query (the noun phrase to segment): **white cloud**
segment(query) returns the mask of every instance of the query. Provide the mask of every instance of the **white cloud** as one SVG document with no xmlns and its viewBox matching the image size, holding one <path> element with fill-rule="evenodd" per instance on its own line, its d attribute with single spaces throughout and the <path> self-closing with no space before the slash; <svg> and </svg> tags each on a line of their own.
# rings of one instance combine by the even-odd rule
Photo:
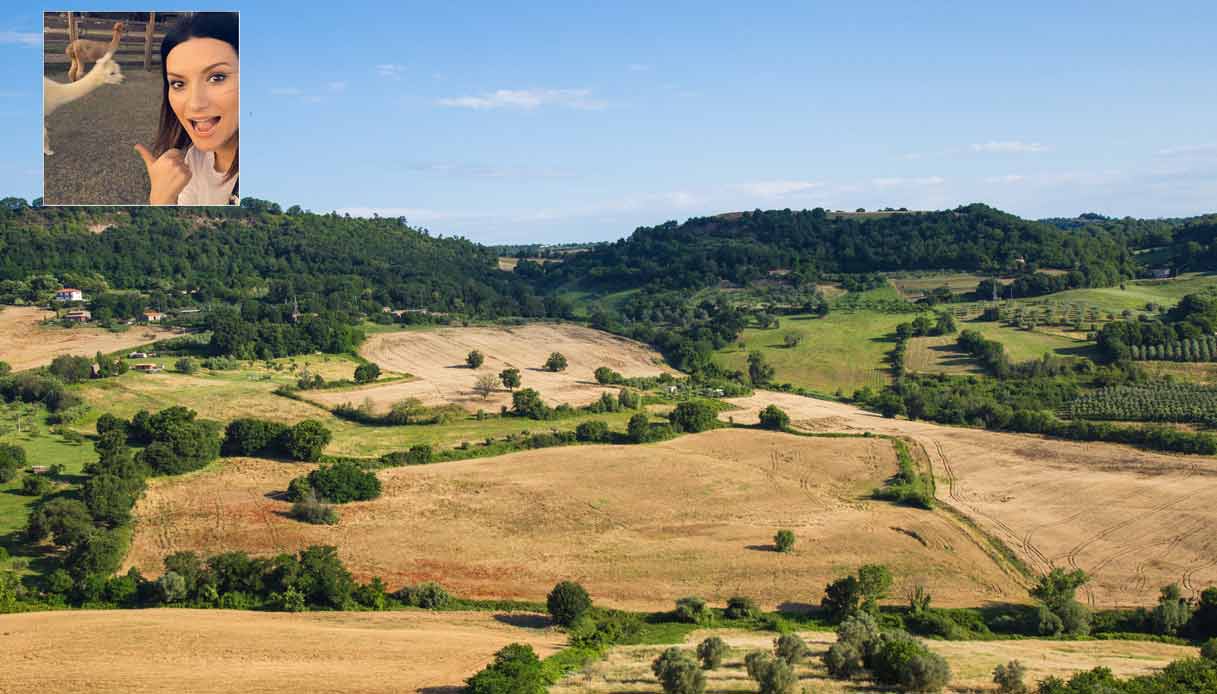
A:
<svg viewBox="0 0 1217 694">
<path fill-rule="evenodd" d="M 31 32 L 0 31 L 0 44 L 18 44 L 30 46 L 41 46 L 43 38 L 41 33 Z"/>
<path fill-rule="evenodd" d="M 548 179 L 571 178 L 575 176 L 574 172 L 564 170 L 541 168 L 503 167 L 457 162 L 434 161 L 432 162 L 420 162 L 410 166 L 410 170 L 447 175 L 481 178 L 514 179 Z"/>
<path fill-rule="evenodd" d="M 1217 143 L 1208 144 L 1188 145 L 1162 149 L 1156 153 L 1160 156 L 1186 156 L 1191 155 L 1217 153 Z"/>
<path fill-rule="evenodd" d="M 271 89 L 271 94 L 275 96 L 299 96 L 303 93 L 301 89 L 293 87 L 279 87 Z"/>
<path fill-rule="evenodd" d="M 1026 176 L 1015 174 L 1009 174 L 1001 176 L 994 176 L 985 178 L 984 182 L 993 184 L 1008 183 L 1020 183 L 1026 180 Z"/>
<path fill-rule="evenodd" d="M 542 106 L 553 105 L 582 110 L 598 110 L 607 106 L 604 102 L 589 98 L 591 91 L 586 89 L 536 89 L 514 90 L 504 89 L 476 96 L 466 96 L 440 99 L 437 103 L 441 106 L 479 110 L 506 108 L 525 110 L 534 110 Z"/>
<path fill-rule="evenodd" d="M 945 184 L 945 179 L 939 176 L 929 176 L 925 177 L 884 177 L 872 179 L 872 183 L 878 187 L 926 186 L 935 186 Z"/>
<path fill-rule="evenodd" d="M 382 77 L 393 79 L 400 79 L 401 74 L 406 70 L 405 65 L 395 64 L 379 64 L 375 66 L 376 73 Z"/>
<path fill-rule="evenodd" d="M 780 197 L 803 192 L 822 187 L 823 183 L 816 182 L 788 180 L 769 180 L 738 184 L 731 187 L 755 196 L 766 197 Z"/>
<path fill-rule="evenodd" d="M 1011 140 L 1007 141 L 990 141 L 985 143 L 973 144 L 971 146 L 972 151 L 976 152 L 991 153 L 1032 153 L 1049 151 L 1050 148 L 1038 142 L 1027 142 L 1016 140 Z"/>
</svg>

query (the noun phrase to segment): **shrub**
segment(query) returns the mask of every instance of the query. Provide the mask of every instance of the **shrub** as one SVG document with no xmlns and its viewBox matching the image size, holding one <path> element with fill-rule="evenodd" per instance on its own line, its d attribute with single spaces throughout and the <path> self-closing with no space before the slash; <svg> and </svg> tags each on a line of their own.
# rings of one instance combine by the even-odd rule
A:
<svg viewBox="0 0 1217 694">
<path fill-rule="evenodd" d="M 621 409 L 632 410 L 640 409 L 643 403 L 643 399 L 641 394 L 635 391 L 624 388 L 619 391 L 618 400 Z"/>
<path fill-rule="evenodd" d="M 375 473 L 364 469 L 355 463 L 347 461 L 341 461 L 330 465 L 320 467 L 307 475 L 308 484 L 319 498 L 334 503 L 343 503 L 373 499 L 379 497 L 381 490 L 381 484 Z"/>
<path fill-rule="evenodd" d="M 949 682 L 951 678 L 950 668 L 946 660 L 941 656 L 931 651 L 924 650 L 910 658 L 900 672 L 899 684 L 907 691 L 924 692 L 937 692 L 942 690 Z"/>
<path fill-rule="evenodd" d="M 1211 660 L 1217 661 L 1217 638 L 1210 638 L 1201 646 L 1200 653 L 1202 657 Z"/>
<path fill-rule="evenodd" d="M 522 644 L 511 644 L 497 652 L 494 660 L 490 665 L 467 680 L 465 692 L 469 694 L 545 694 L 547 682 L 543 665 L 530 645 Z"/>
<path fill-rule="evenodd" d="M 499 376 L 500 380 L 504 387 L 513 390 L 521 385 L 521 375 L 519 370 L 515 368 L 508 368 L 500 372 Z"/>
<path fill-rule="evenodd" d="M 318 461 L 325 446 L 329 444 L 332 438 L 331 432 L 321 422 L 314 420 L 305 420 L 298 423 L 286 431 L 283 436 L 283 449 L 294 459 L 309 462 Z"/>
<path fill-rule="evenodd" d="M 406 456 L 406 464 L 411 465 L 416 465 L 427 464 L 431 462 L 433 453 L 431 445 L 426 444 L 416 444 L 409 449 Z"/>
<path fill-rule="evenodd" d="M 650 419 L 648 415 L 644 413 L 639 413 L 632 416 L 629 420 L 627 426 L 627 436 L 630 441 L 634 443 L 643 443 L 650 439 L 649 425 Z"/>
<path fill-rule="evenodd" d="M 796 634 L 791 633 L 779 636 L 774 642 L 775 650 L 777 657 L 792 666 L 803 660 L 811 652 L 804 640 Z"/>
<path fill-rule="evenodd" d="M 728 599 L 726 608 L 724 612 L 724 616 L 729 619 L 745 619 L 754 618 L 760 615 L 760 611 L 756 604 L 751 598 L 742 596 L 733 596 Z"/>
<path fill-rule="evenodd" d="M 26 466 L 27 460 L 25 450 L 18 446 L 9 444 L 0 444 L 0 483 L 10 482 L 16 476 L 17 472 Z"/>
<path fill-rule="evenodd" d="M 774 430 L 785 430 L 789 425 L 790 419 L 787 413 L 776 406 L 771 404 L 762 410 L 759 415 L 760 425 L 762 428 Z"/>
<path fill-rule="evenodd" d="M 612 385 L 624 383 L 624 379 L 621 374 L 606 366 L 602 366 L 595 369 L 594 376 L 597 382 L 602 385 Z"/>
<path fill-rule="evenodd" d="M 759 694 L 795 694 L 799 691 L 798 686 L 798 679 L 792 668 L 786 661 L 779 659 L 770 659 L 761 666 L 757 678 Z"/>
<path fill-rule="evenodd" d="M 143 479 L 124 479 L 108 473 L 90 476 L 83 485 L 81 496 L 96 523 L 112 527 L 125 523 L 131 520 L 131 510 L 138 496 L 143 490 Z"/>
<path fill-rule="evenodd" d="M 705 691 L 706 679 L 696 661 L 687 653 L 676 647 L 672 647 L 663 652 L 652 664 L 652 670 L 662 686 L 666 694 L 701 694 Z"/>
<path fill-rule="evenodd" d="M 466 363 L 471 369 L 477 369 L 481 367 L 486 359 L 483 353 L 477 350 L 472 350 L 467 354 Z"/>
<path fill-rule="evenodd" d="M 697 646 L 697 656 L 702 662 L 703 669 L 716 669 L 721 666 L 723 658 L 729 650 L 727 644 L 721 638 L 714 636 L 704 640 Z"/>
<path fill-rule="evenodd" d="M 166 571 L 156 580 L 156 585 L 161 602 L 169 604 L 180 602 L 187 597 L 187 587 L 185 579 L 180 575 L 173 571 Z"/>
<path fill-rule="evenodd" d="M 565 370 L 567 367 L 567 360 L 564 355 L 558 352 L 553 352 L 548 357 L 544 365 L 545 369 L 552 372 L 559 372 Z"/>
<path fill-rule="evenodd" d="M 668 416 L 669 420 L 676 431 L 696 433 L 708 430 L 719 426 L 716 410 L 707 403 L 692 401 L 680 402 Z"/>
<path fill-rule="evenodd" d="M 700 624 L 709 621 L 712 614 L 705 601 L 699 597 L 691 596 L 677 599 L 674 615 L 679 621 L 696 624 Z"/>
<path fill-rule="evenodd" d="M 562 626 L 568 627 L 574 624 L 592 605 L 591 598 L 581 585 L 572 581 L 562 581 L 556 585 L 547 597 L 547 609 L 554 622 Z"/>
<path fill-rule="evenodd" d="M 75 383 L 89 379 L 92 374 L 93 361 L 87 357 L 68 355 L 60 355 L 55 357 L 49 366 L 47 371 L 67 383 Z"/>
<path fill-rule="evenodd" d="M 50 480 L 40 475 L 31 474 L 27 474 L 22 481 L 21 493 L 30 496 L 41 496 L 47 494 L 52 491 L 53 485 Z"/>
<path fill-rule="evenodd" d="M 512 393 L 512 413 L 518 416 L 541 420 L 547 419 L 552 416 L 552 410 L 546 405 L 537 391 L 531 388 L 527 388 Z"/>
<path fill-rule="evenodd" d="M 404 604 L 409 606 L 432 610 L 445 608 L 452 604 L 454 598 L 441 585 L 435 582 L 426 582 L 413 586 L 406 586 L 395 593 L 394 597 Z"/>
<path fill-rule="evenodd" d="M 994 669 L 993 682 L 998 685 L 999 694 L 1028 694 L 1029 690 L 1025 682 L 1026 669 L 1018 660 L 1013 660 L 1004 665 L 999 665 Z"/>
<path fill-rule="evenodd" d="M 270 455 L 276 453 L 282 437 L 286 435 L 289 427 L 280 423 L 252 418 L 241 418 L 230 421 L 226 428 L 222 450 L 226 456 L 239 456 Z"/>
<path fill-rule="evenodd" d="M 193 374 L 197 372 L 199 368 L 198 364 L 195 360 L 188 357 L 183 357 L 175 362 L 175 370 L 184 374 Z"/>
<path fill-rule="evenodd" d="M 849 679 L 862 673 L 865 669 L 865 664 L 863 650 L 858 644 L 843 641 L 839 641 L 832 645 L 822 657 L 828 673 L 832 677 L 843 679 Z"/>
<path fill-rule="evenodd" d="M 378 364 L 368 362 L 357 366 L 353 375 L 355 383 L 364 384 L 374 382 L 381 374 L 381 370 Z"/>
<path fill-rule="evenodd" d="M 473 387 L 473 391 L 485 400 L 496 391 L 500 383 L 500 378 L 493 374 L 487 372 L 476 377 Z"/>
<path fill-rule="evenodd" d="M 338 523 L 339 519 L 337 512 L 329 505 L 318 500 L 314 491 L 310 488 L 305 493 L 304 497 L 294 503 L 291 510 L 291 516 L 298 520 L 312 524 L 318 524 L 333 525 Z"/>
<path fill-rule="evenodd" d="M 788 529 L 781 529 L 774 535 L 774 542 L 777 552 L 788 553 L 792 551 L 796 540 L 794 533 Z"/>
<path fill-rule="evenodd" d="M 609 440 L 609 429 L 607 423 L 602 421 L 588 421 L 578 425 L 575 431 L 576 437 L 579 441 L 592 442 L 604 442 Z"/>
</svg>

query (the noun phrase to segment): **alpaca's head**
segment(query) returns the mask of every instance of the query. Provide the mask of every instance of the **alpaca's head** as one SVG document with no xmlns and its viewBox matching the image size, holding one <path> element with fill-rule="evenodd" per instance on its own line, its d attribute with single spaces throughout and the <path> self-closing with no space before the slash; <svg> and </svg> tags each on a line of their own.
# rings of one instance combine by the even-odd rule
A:
<svg viewBox="0 0 1217 694">
<path fill-rule="evenodd" d="M 91 72 L 98 74 L 101 81 L 106 84 L 119 84 L 123 82 L 124 78 L 119 65 L 114 59 L 114 52 L 108 52 L 98 61 Z"/>
<path fill-rule="evenodd" d="M 114 25 L 113 32 L 116 35 L 122 35 L 125 31 L 125 24 L 123 21 L 119 21 Z"/>
</svg>

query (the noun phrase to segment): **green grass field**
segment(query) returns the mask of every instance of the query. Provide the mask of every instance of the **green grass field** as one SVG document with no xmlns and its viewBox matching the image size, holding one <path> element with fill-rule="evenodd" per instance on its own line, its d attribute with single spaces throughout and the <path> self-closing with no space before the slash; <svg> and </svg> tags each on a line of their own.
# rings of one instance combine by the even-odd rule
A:
<svg viewBox="0 0 1217 694">
<path fill-rule="evenodd" d="M 1100 307 L 1103 311 L 1118 314 L 1125 310 L 1144 311 L 1147 304 L 1152 303 L 1169 306 L 1174 304 L 1186 294 L 1201 292 L 1211 288 L 1217 288 L 1217 274 L 1188 273 L 1176 279 L 1168 280 L 1142 280 L 1125 283 L 1124 288 L 1116 287 L 1069 290 L 1043 297 L 1021 300 L 1027 303 L 1041 303 L 1045 301 L 1091 304 Z"/>
<path fill-rule="evenodd" d="M 991 322 L 972 321 L 959 323 L 960 330 L 973 330 L 982 333 L 988 339 L 1001 342 L 1012 361 L 1017 362 L 1039 359 L 1045 354 L 1055 354 L 1059 356 L 1092 356 L 1093 343 L 1037 330 L 1024 330 Z M 983 372 L 971 357 L 955 349 L 956 335 L 947 336 L 912 338 L 906 348 L 905 364 L 908 371 L 918 373 L 978 374 Z"/>
<path fill-rule="evenodd" d="M 745 344 L 742 350 L 735 344 L 716 353 L 716 361 L 726 368 L 747 370 L 747 353 L 759 350 L 775 368 L 775 380 L 831 394 L 839 389 L 848 395 L 861 386 L 882 387 L 892 379 L 884 357 L 894 344 L 894 331 L 897 324 L 913 320 L 915 314 L 868 311 L 833 311 L 823 318 L 807 315 L 783 316 L 777 329 L 746 329 L 740 339 Z M 801 336 L 801 341 L 795 348 L 786 348 L 782 340 L 788 332 Z M 895 290 L 890 287 L 876 292 L 894 296 Z"/>
</svg>

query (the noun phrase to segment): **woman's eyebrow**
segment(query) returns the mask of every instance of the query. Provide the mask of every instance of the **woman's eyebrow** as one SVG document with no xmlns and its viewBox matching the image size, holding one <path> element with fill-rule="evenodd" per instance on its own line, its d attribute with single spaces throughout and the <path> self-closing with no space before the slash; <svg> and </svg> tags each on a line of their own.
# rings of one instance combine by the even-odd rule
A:
<svg viewBox="0 0 1217 694">
<path fill-rule="evenodd" d="M 230 64 L 224 61 L 207 66 L 198 72 L 206 72 L 214 68 L 222 66 L 230 67 Z M 182 77 L 179 74 L 171 71 L 167 71 L 167 76 L 178 77 Z"/>
</svg>

